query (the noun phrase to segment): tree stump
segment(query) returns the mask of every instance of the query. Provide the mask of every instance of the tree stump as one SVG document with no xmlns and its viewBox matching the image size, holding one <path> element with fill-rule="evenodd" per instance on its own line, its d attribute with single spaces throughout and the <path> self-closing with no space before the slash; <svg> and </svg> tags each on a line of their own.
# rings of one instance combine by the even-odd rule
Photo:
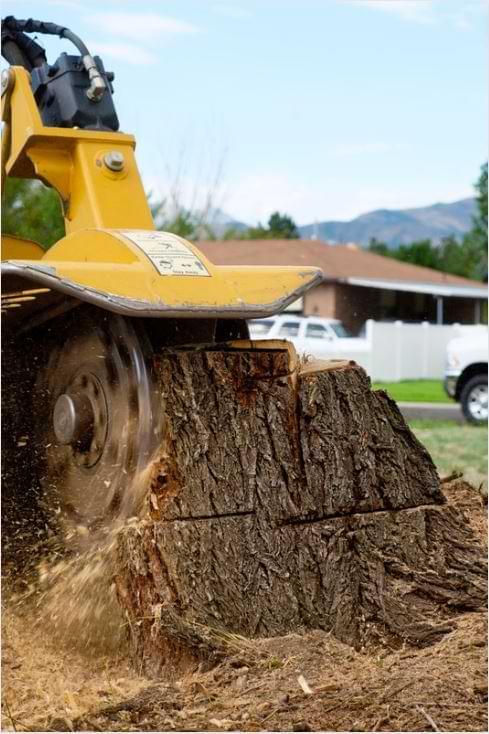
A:
<svg viewBox="0 0 489 734">
<path fill-rule="evenodd" d="M 457 611 L 481 607 L 485 600 L 484 557 L 462 515 L 446 504 L 433 461 L 405 422 L 396 404 L 382 391 L 372 392 L 365 371 L 353 362 L 337 361 L 301 365 L 285 343 L 241 343 L 240 347 L 217 351 L 168 351 L 158 357 L 157 374 L 165 404 L 166 434 L 149 486 L 147 512 L 140 521 L 125 528 L 118 537 L 116 586 L 127 619 L 136 659 L 147 674 L 158 674 L 176 648 L 188 647 L 209 655 L 209 633 L 232 632 L 247 636 L 272 636 L 312 628 L 328 629 L 342 641 L 360 647 L 375 634 L 426 645 L 449 628 L 442 622 Z"/>
</svg>

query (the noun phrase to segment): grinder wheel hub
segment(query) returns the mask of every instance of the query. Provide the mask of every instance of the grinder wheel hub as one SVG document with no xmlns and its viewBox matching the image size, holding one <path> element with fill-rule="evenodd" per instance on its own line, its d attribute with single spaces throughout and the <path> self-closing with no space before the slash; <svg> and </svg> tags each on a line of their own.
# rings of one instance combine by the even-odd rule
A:
<svg viewBox="0 0 489 734">
<path fill-rule="evenodd" d="M 36 435 L 37 449 L 42 462 L 40 474 L 44 501 L 48 507 L 55 510 L 58 523 L 71 538 L 82 527 L 91 530 L 103 530 L 135 514 L 141 504 L 145 485 L 141 478 L 151 460 L 162 430 L 159 397 L 152 376 L 152 349 L 143 327 L 123 317 L 87 307 L 76 311 L 52 332 L 52 343 L 47 344 L 48 358 L 36 381 L 35 402 L 39 407 Z"/>
<path fill-rule="evenodd" d="M 66 445 L 75 444 L 79 442 L 81 437 L 90 431 L 93 424 L 92 419 L 90 402 L 82 396 L 71 396 L 67 394 L 62 394 L 56 402 L 53 415 L 53 425 L 56 437 L 61 444 Z"/>
<path fill-rule="evenodd" d="M 104 389 L 101 382 L 94 374 L 82 372 L 76 375 L 66 392 L 60 395 L 56 401 L 53 413 L 53 426 L 55 435 L 59 443 L 65 446 L 71 445 L 74 453 L 74 460 L 79 466 L 93 467 L 101 457 L 105 447 L 108 425 L 107 402 Z"/>
</svg>

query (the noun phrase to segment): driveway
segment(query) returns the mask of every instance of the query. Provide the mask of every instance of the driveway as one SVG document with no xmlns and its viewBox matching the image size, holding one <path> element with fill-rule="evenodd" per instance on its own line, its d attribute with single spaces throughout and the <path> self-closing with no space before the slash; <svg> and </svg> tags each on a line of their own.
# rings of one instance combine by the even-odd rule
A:
<svg viewBox="0 0 489 734">
<path fill-rule="evenodd" d="M 409 420 L 416 419 L 439 420 L 452 420 L 461 423 L 465 422 L 461 409 L 460 404 L 456 403 L 440 403 L 418 402 L 398 402 L 398 405 L 405 418 Z"/>
</svg>

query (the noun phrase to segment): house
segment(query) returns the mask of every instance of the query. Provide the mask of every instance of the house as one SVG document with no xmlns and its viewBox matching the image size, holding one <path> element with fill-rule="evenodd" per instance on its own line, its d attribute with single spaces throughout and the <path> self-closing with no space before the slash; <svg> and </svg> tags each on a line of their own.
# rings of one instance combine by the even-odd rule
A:
<svg viewBox="0 0 489 734">
<path fill-rule="evenodd" d="M 223 265 L 305 265 L 321 267 L 324 276 L 321 284 L 307 293 L 298 308 L 305 315 L 316 315 L 341 319 L 352 332 L 357 332 L 368 318 L 379 320 L 426 321 L 442 324 L 472 324 L 487 321 L 487 301 L 488 289 L 486 284 L 427 268 L 405 263 L 369 252 L 351 244 L 332 246 L 317 240 L 230 240 L 226 241 L 201 241 L 197 245 L 212 262 Z"/>
</svg>

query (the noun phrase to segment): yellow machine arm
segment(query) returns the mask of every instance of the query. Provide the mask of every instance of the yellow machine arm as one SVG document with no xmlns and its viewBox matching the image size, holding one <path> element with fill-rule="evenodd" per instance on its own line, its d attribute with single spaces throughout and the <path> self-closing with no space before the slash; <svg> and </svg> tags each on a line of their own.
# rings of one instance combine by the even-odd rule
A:
<svg viewBox="0 0 489 734">
<path fill-rule="evenodd" d="M 32 92 L 29 71 L 16 65 L 5 72 L 2 81 L 2 118 L 5 124 L 2 167 L 7 176 L 39 179 L 56 190 L 61 199 L 67 235 L 46 252 L 35 243 L 8 236 L 2 244 L 2 268 L 5 298 L 2 308 L 11 318 L 23 320 L 47 305 L 54 306 L 67 298 L 91 303 L 113 312 L 133 316 L 193 318 L 232 318 L 244 319 L 268 316 L 280 311 L 320 280 L 322 275 L 318 269 L 309 267 L 226 267 L 214 265 L 191 243 L 175 235 L 156 231 L 134 156 L 135 140 L 133 136 L 117 132 L 45 126 Z"/>
<path fill-rule="evenodd" d="M 64 26 L 31 19 L 19 20 L 10 16 L 3 21 L 2 54 L 12 66 L 2 76 L 2 181 L 5 176 L 39 180 L 58 191 L 67 234 L 46 252 L 37 243 L 7 235 L 2 241 L 2 308 L 6 337 L 2 354 L 5 366 L 2 397 L 11 421 L 12 448 L 27 446 L 25 451 L 4 474 L 6 490 L 19 503 L 19 467 L 39 482 L 32 484 L 68 546 L 77 542 L 79 527 L 92 532 L 93 543 L 112 525 L 138 513 L 144 484 L 140 479 L 163 444 L 166 404 L 156 376 L 160 351 L 174 348 L 193 351 L 249 349 L 247 319 L 271 315 L 282 310 L 322 278 L 320 271 L 310 267 L 222 267 L 211 263 L 195 245 L 173 234 L 156 231 L 134 157 L 135 139 L 117 131 L 119 125 L 112 98 L 111 74 L 104 71 L 102 60 L 92 56 L 81 39 Z M 43 48 L 27 37 L 29 33 L 46 33 L 72 41 L 80 55 L 61 54 L 53 65 L 47 62 Z"/>
</svg>

